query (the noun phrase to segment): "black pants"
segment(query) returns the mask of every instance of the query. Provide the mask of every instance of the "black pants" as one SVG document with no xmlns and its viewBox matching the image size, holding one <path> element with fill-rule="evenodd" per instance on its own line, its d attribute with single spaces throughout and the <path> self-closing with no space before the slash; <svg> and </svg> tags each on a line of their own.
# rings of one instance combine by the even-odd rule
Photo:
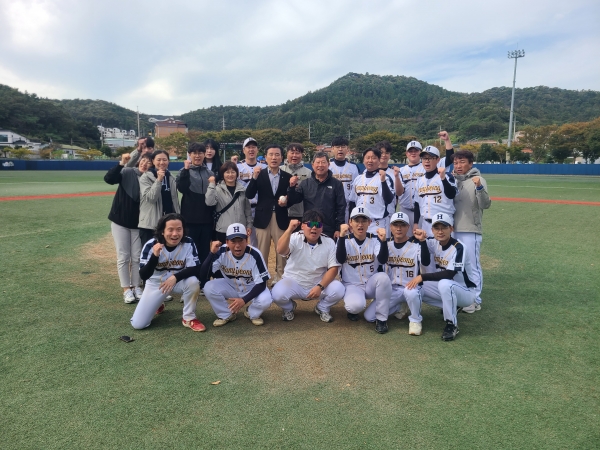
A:
<svg viewBox="0 0 600 450">
<path fill-rule="evenodd" d="M 141 240 L 142 249 L 146 242 L 147 242 L 154 237 L 154 234 L 155 230 L 153 229 L 139 228 L 140 242 Z"/>
<path fill-rule="evenodd" d="M 208 254 L 210 250 L 210 244 L 213 232 L 213 222 L 205 224 L 187 224 L 187 231 L 186 233 L 188 237 L 192 238 L 195 244 L 197 249 L 200 262 L 204 261 Z"/>
</svg>

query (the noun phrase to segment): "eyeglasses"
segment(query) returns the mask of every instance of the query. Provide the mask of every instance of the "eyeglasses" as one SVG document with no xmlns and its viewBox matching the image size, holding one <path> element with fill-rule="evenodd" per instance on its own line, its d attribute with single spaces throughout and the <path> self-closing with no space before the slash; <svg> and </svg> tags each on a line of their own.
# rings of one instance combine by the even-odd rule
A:
<svg viewBox="0 0 600 450">
<path fill-rule="evenodd" d="M 323 227 L 323 223 L 319 221 L 308 221 L 303 223 L 309 228 L 314 228 L 312 227 L 321 228 Z"/>
</svg>

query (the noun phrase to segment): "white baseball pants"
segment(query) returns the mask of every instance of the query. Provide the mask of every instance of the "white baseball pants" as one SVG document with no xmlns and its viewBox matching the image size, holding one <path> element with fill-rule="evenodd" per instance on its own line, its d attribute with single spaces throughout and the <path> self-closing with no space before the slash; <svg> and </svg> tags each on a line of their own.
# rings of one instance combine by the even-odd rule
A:
<svg viewBox="0 0 600 450">
<path fill-rule="evenodd" d="M 475 302 L 476 293 L 474 289 L 467 288 L 452 280 L 440 280 L 439 282 L 431 281 L 425 281 L 422 291 L 422 301 L 434 307 L 442 308 L 443 312 L 444 320 L 451 320 L 456 326 L 457 322 L 457 307 L 465 307 L 470 305 Z"/>
<path fill-rule="evenodd" d="M 476 291 L 476 301 L 479 305 L 482 302 L 481 295 L 483 283 L 483 273 L 480 260 L 480 249 L 482 241 L 482 236 L 483 235 L 471 232 L 454 232 L 454 237 L 463 243 L 467 258 L 471 262 L 474 269 L 473 273 L 474 279 L 470 280 L 476 284 L 475 293 Z"/>
<path fill-rule="evenodd" d="M 388 315 L 391 315 L 399 311 L 401 303 L 405 302 L 407 303 L 411 313 L 409 317 L 410 322 L 422 322 L 421 309 L 421 286 L 413 289 L 405 289 L 404 287 L 397 285 L 392 285 L 392 291 L 390 299 Z M 373 301 L 365 311 L 364 316 L 367 321 L 374 322 L 376 318 L 383 321 L 376 316 L 376 305 Z"/>
<path fill-rule="evenodd" d="M 224 279 L 213 279 L 205 284 L 203 291 L 210 304 L 218 318 L 223 319 L 227 319 L 232 314 L 228 307 L 228 303 L 227 299 L 234 298 L 241 298 L 245 294 L 241 294 Z M 265 290 L 261 292 L 258 296 L 249 302 L 248 312 L 251 319 L 256 319 L 261 317 L 262 313 L 270 307 L 272 300 L 270 291 L 265 286 Z M 249 284 L 247 292 L 253 288 L 255 284 Z"/>
<path fill-rule="evenodd" d="M 288 278 L 284 278 L 275 284 L 271 293 L 273 302 L 283 309 L 283 311 L 292 311 L 293 307 L 291 299 L 312 300 L 306 298 L 311 289 L 307 289 L 299 285 L 295 280 Z M 329 312 L 332 306 L 339 302 L 344 296 L 345 289 L 341 282 L 335 280 L 322 291 L 317 307 L 320 311 Z"/>
<path fill-rule="evenodd" d="M 373 306 L 375 313 L 375 319 L 382 321 L 387 321 L 390 308 L 390 299 L 392 292 L 392 287 L 391 282 L 387 274 L 380 272 L 371 276 L 365 285 L 360 285 L 346 284 L 345 289 L 344 302 L 346 311 L 353 314 L 358 314 L 366 309 L 366 298 L 373 298 L 374 300 L 369 306 Z"/>
</svg>

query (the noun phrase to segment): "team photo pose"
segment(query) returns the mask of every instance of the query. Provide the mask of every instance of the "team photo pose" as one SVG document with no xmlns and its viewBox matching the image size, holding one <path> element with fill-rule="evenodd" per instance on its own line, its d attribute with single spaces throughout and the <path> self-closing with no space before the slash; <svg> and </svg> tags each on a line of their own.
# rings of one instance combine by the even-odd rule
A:
<svg viewBox="0 0 600 450">
<path fill-rule="evenodd" d="M 277 252 L 288 259 L 282 279 L 273 286 L 272 293 L 273 302 L 283 309 L 283 321 L 290 321 L 294 319 L 294 311 L 297 305 L 295 300 L 318 300 L 314 310 L 323 322 L 332 322 L 333 318 L 330 313 L 330 308 L 344 297 L 344 287 L 336 278 L 340 264 L 336 259 L 336 248 L 333 239 L 322 234 L 323 220 L 320 211 L 309 210 L 304 213 L 301 225 L 301 231 L 294 232 L 300 223 L 294 220 L 290 221 L 289 227 L 280 238 L 277 247 Z"/>
<path fill-rule="evenodd" d="M 446 324 L 442 336 L 442 340 L 447 341 L 454 340 L 459 331 L 457 324 L 457 309 L 471 305 L 475 302 L 476 294 L 476 285 L 472 281 L 474 270 L 462 243 L 451 236 L 453 229 L 453 218 L 447 213 L 437 213 L 433 220 L 433 231 L 434 237 L 427 237 L 417 229 L 414 236 L 427 241 L 429 251 L 434 257 L 436 272 L 418 275 L 407 283 L 405 290 L 417 289 L 420 283 L 423 283 L 422 294 L 422 301 L 436 307 L 442 308 Z"/>
<path fill-rule="evenodd" d="M 140 205 L 140 190 L 139 179 L 152 165 L 150 154 L 145 154 L 139 160 L 138 167 L 125 167 L 131 156 L 127 152 L 121 156 L 120 163 L 108 171 L 104 178 L 105 182 L 111 185 L 118 184 L 119 186 L 115 195 L 108 218 L 111 222 L 111 231 L 115 244 L 117 256 L 117 266 L 120 283 L 123 290 L 123 297 L 124 303 L 130 304 L 140 300 L 142 293 L 141 280 L 139 276 L 139 260 L 142 246 L 138 228 Z"/>
<path fill-rule="evenodd" d="M 152 159 L 153 167 L 151 168 L 140 177 L 140 215 L 139 220 L 140 238 L 142 242 L 142 246 L 151 239 L 153 238 L 154 232 L 159 220 L 163 215 L 171 213 L 180 213 L 180 208 L 175 179 L 168 170 L 169 160 L 169 154 L 163 150 L 158 150 L 152 153 Z"/>
<path fill-rule="evenodd" d="M 379 149 L 381 153 L 380 165 L 379 168 L 386 171 L 386 173 L 393 181 L 395 198 L 388 206 L 388 214 L 390 216 L 396 212 L 399 197 L 404 193 L 404 185 L 401 178 L 400 171 L 400 167 L 396 166 L 390 168 L 389 163 L 393 149 L 389 141 L 381 141 L 374 146 Z"/>
<path fill-rule="evenodd" d="M 392 284 L 392 291 L 389 304 L 389 315 L 400 313 L 404 319 L 404 313 L 401 308 L 406 305 L 406 314 L 409 318 L 409 335 L 420 336 L 422 329 L 421 302 L 421 289 L 422 283 L 411 289 L 405 289 L 406 284 L 416 276 L 420 275 L 420 264 L 429 265 L 430 261 L 430 255 L 425 239 L 424 230 L 416 230 L 417 235 L 423 238 L 422 242 L 415 237 L 409 237 L 410 219 L 404 212 L 399 212 L 392 215 L 390 225 L 392 237 L 386 243 L 388 250 L 388 258 L 386 262 L 386 271 Z M 366 320 L 372 322 L 376 320 L 376 305 L 373 301 L 365 311 L 364 315 Z"/>
<path fill-rule="evenodd" d="M 352 193 L 352 183 L 359 174 L 358 166 L 346 158 L 349 150 L 348 146 L 349 142 L 346 138 L 339 136 L 332 140 L 331 149 L 333 156 L 330 162 L 329 167 L 332 173 L 333 177 L 337 179 L 343 183 L 346 202 L 346 207 L 344 219 L 341 223 L 347 223 L 349 218 L 349 204 Z"/>
<path fill-rule="evenodd" d="M 416 185 L 417 179 L 421 177 L 425 174 L 425 170 L 422 165 L 420 156 L 422 149 L 421 144 L 417 141 L 410 141 L 407 145 L 405 153 L 407 164 L 400 168 L 400 175 L 405 190 L 398 200 L 400 207 L 400 211 L 405 213 L 410 218 L 410 227 L 408 233 L 408 237 L 412 236 L 414 220 L 414 208 Z"/>
<path fill-rule="evenodd" d="M 204 165 L 214 174 L 218 182 L 219 178 L 219 175 L 222 164 L 219 153 L 220 147 L 219 143 L 212 139 L 206 139 L 203 144 L 206 150 L 205 152 Z"/>
<path fill-rule="evenodd" d="M 292 178 L 296 177 L 298 183 L 309 178 L 312 172 L 309 168 L 305 167 L 303 161 L 304 147 L 298 143 L 290 143 L 286 149 L 286 157 L 287 159 L 281 167 L 282 170 L 290 174 Z M 304 211 L 304 207 L 302 203 L 292 204 L 288 202 L 288 215 L 290 219 L 301 220 Z"/>
<path fill-rule="evenodd" d="M 220 272 L 223 278 L 216 278 L 205 283 L 204 293 L 218 318 L 213 322 L 213 326 L 219 327 L 237 319 L 237 312 L 248 305 L 244 312 L 244 316 L 257 326 L 263 325 L 262 313 L 272 304 L 271 294 L 267 287 L 267 282 L 270 277 L 267 266 L 259 250 L 248 245 L 248 232 L 242 223 L 232 223 L 227 229 L 225 246 L 219 241 L 212 242 L 210 255 L 202 264 L 200 274 L 201 280 L 207 280 L 211 273 Z"/>
<path fill-rule="evenodd" d="M 242 184 L 246 188 L 253 176 L 255 167 L 262 169 L 267 168 L 266 164 L 257 160 L 258 152 L 258 143 L 254 138 L 250 137 L 243 142 L 243 151 L 245 159 L 237 163 L 239 175 L 239 179 Z M 253 218 L 255 215 L 255 210 L 258 199 L 257 194 L 252 197 L 248 197 L 251 205 Z M 250 244 L 253 246 L 258 248 L 258 243 L 255 231 L 254 229 L 250 237 Z"/>
<path fill-rule="evenodd" d="M 126 163 L 126 167 L 137 167 L 140 158 L 145 154 L 151 156 L 154 151 L 154 140 L 150 137 L 139 137 L 137 143 L 136 147 L 130 154 L 130 160 Z"/>
<path fill-rule="evenodd" d="M 377 228 L 377 235 L 366 232 L 372 221 L 363 207 L 356 207 L 351 211 L 349 224 L 342 224 L 337 244 L 336 259 L 341 265 L 341 274 L 342 282 L 345 288 L 344 302 L 348 320 L 357 321 L 361 312 L 365 310 L 367 297 L 373 299 L 375 310 L 375 330 L 382 335 L 388 331 L 387 320 L 390 308 L 390 298 L 392 291 L 392 287 L 389 277 L 384 273 L 378 271 L 379 265 L 388 262 L 388 248 L 386 244 L 386 230 L 382 228 Z"/>
<path fill-rule="evenodd" d="M 199 283 L 199 259 L 193 240 L 185 235 L 185 220 L 182 215 L 175 213 L 169 213 L 159 219 L 156 229 L 155 237 L 144 244 L 140 259 L 140 277 L 147 282 L 143 294 L 131 319 L 132 326 L 136 329 L 142 329 L 149 326 L 154 316 L 163 312 L 165 299 L 171 292 L 182 294 L 183 310 L 182 325 L 198 332 L 205 331 L 205 327 L 196 317 L 195 311 L 200 288 Z"/>
</svg>

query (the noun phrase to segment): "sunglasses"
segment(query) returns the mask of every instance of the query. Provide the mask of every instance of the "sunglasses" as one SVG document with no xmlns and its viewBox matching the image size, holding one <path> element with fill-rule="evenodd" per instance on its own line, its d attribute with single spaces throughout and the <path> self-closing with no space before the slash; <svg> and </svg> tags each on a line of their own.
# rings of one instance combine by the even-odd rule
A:
<svg viewBox="0 0 600 450">
<path fill-rule="evenodd" d="M 309 221 L 303 223 L 309 228 L 314 228 L 312 227 L 321 228 L 323 227 L 323 223 L 319 221 Z"/>
</svg>

